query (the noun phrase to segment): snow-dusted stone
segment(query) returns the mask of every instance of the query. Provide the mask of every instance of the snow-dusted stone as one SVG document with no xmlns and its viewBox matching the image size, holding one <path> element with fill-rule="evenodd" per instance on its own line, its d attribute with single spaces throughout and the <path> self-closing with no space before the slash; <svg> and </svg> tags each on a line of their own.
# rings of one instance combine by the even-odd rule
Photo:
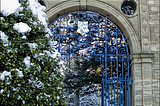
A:
<svg viewBox="0 0 160 106">
<path fill-rule="evenodd" d="M 15 31 L 16 29 L 18 32 L 23 34 L 24 35 L 26 33 L 31 31 L 31 29 L 26 23 L 20 22 L 19 23 L 15 23 L 13 27 Z"/>
<path fill-rule="evenodd" d="M 23 8 L 19 6 L 21 5 L 18 0 L 1 0 L 1 13 L 5 16 L 7 16 L 13 13 L 14 14 L 17 16 L 19 13 L 19 12 L 23 10 Z"/>
</svg>

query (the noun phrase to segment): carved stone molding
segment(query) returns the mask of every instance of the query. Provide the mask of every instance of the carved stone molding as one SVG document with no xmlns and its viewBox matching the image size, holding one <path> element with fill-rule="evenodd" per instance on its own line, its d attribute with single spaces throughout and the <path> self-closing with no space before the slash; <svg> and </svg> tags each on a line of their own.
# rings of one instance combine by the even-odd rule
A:
<svg viewBox="0 0 160 106">
<path fill-rule="evenodd" d="M 144 39 L 143 37 L 143 44 L 144 46 L 148 46 L 149 44 L 149 40 L 146 36 Z"/>
<path fill-rule="evenodd" d="M 148 8 L 146 4 L 141 4 L 141 11 L 143 12 L 147 12 L 147 8 Z"/>
<path fill-rule="evenodd" d="M 142 20 L 142 24 L 141 22 L 143 30 L 146 31 L 148 26 L 148 22 L 146 18 L 147 17 L 143 17 Z"/>
<path fill-rule="evenodd" d="M 141 39 L 142 49 L 142 53 L 150 53 L 151 52 L 150 47 L 150 33 L 149 22 L 148 18 L 149 19 L 148 4 L 148 0 L 140 0 L 140 16 L 141 24 L 140 22 L 141 28 Z"/>
</svg>

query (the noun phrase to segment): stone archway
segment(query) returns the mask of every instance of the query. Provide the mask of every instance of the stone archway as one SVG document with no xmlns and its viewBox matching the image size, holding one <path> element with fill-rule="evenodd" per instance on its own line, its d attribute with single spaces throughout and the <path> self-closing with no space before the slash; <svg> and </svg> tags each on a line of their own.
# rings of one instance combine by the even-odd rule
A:
<svg viewBox="0 0 160 106">
<path fill-rule="evenodd" d="M 131 51 L 130 49 L 131 54 L 139 54 L 141 51 L 140 42 L 138 38 L 138 34 L 137 34 L 132 26 L 128 20 L 122 13 L 118 11 L 113 7 L 105 3 L 98 1 L 93 1 L 95 2 L 88 1 L 86 4 L 87 11 L 91 11 L 99 13 L 105 16 L 109 15 L 109 18 L 120 27 L 121 31 L 130 39 L 129 42 L 128 40 Z M 54 20 L 60 16 L 71 12 L 80 10 L 80 2 L 72 1 L 66 1 L 50 9 L 46 12 L 48 19 L 49 17 L 49 22 L 53 22 L 53 20 Z"/>
<path fill-rule="evenodd" d="M 139 79 L 137 80 L 135 74 L 136 76 L 136 71 L 138 67 L 142 67 L 138 65 L 142 64 L 141 63 L 143 55 L 139 55 L 141 52 L 141 46 L 140 42 L 138 38 L 138 35 L 134 29 L 131 24 L 125 16 L 120 12 L 113 7 L 103 2 L 97 1 L 91 2 L 93 1 L 86 1 L 86 3 L 85 4 L 75 1 L 67 1 L 62 3 L 61 3 L 55 6 L 46 12 L 47 16 L 48 16 L 49 20 L 50 23 L 57 18 L 62 15 L 75 11 L 81 10 L 81 6 L 87 7 L 86 8 L 86 10 L 89 11 L 97 12 L 105 16 L 109 15 L 108 19 L 109 18 L 120 27 L 121 31 L 129 38 L 128 43 L 129 43 L 130 53 L 133 61 L 131 62 L 133 63 L 131 67 L 132 73 L 132 77 L 134 81 L 132 87 L 132 103 L 136 104 L 135 95 L 136 95 L 136 91 L 140 91 L 139 90 L 136 86 L 140 81 Z"/>
</svg>

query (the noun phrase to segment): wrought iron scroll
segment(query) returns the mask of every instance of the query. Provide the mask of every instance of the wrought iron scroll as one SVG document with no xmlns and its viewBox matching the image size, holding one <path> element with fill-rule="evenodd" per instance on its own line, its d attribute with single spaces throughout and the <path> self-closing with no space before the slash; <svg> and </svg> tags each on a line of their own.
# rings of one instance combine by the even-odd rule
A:
<svg viewBox="0 0 160 106">
<path fill-rule="evenodd" d="M 88 11 L 84 12 L 78 11 L 77 12 L 73 12 L 66 15 L 60 17 L 50 24 L 50 29 L 53 35 L 54 43 L 54 48 L 55 48 L 61 53 L 62 57 L 63 60 L 67 57 L 65 56 L 71 55 L 73 56 L 77 54 L 81 57 L 83 54 L 84 59 L 89 60 L 94 58 L 97 60 L 95 61 L 100 61 L 102 65 L 102 106 L 112 106 L 110 105 L 119 106 L 129 106 L 129 87 L 130 77 L 129 58 L 129 54 L 128 45 L 125 37 L 119 28 L 109 19 L 97 13 Z M 78 22 L 88 22 L 88 31 L 84 34 L 83 35 L 78 32 Z"/>
</svg>

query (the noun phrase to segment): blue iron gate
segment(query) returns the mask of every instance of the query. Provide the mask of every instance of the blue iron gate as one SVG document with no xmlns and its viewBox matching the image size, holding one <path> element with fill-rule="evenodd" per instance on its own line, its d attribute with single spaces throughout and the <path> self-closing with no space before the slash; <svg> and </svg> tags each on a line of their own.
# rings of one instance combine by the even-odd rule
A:
<svg viewBox="0 0 160 106">
<path fill-rule="evenodd" d="M 67 55 L 82 54 L 86 56 L 84 58 L 89 60 L 93 58 L 94 57 L 96 61 L 99 61 L 102 65 L 102 91 L 101 89 L 102 95 L 101 93 L 102 97 L 101 105 L 104 106 L 128 106 L 130 105 L 129 101 L 130 97 L 129 84 L 130 80 L 129 53 L 128 47 L 125 36 L 122 33 L 118 27 L 109 19 L 97 13 L 88 11 L 83 12 L 81 11 L 76 11 L 78 12 L 73 12 L 68 14 L 61 17 L 60 17 L 50 24 L 50 29 L 53 34 L 54 42 L 54 46 L 61 54 L 63 60 Z"/>
</svg>

